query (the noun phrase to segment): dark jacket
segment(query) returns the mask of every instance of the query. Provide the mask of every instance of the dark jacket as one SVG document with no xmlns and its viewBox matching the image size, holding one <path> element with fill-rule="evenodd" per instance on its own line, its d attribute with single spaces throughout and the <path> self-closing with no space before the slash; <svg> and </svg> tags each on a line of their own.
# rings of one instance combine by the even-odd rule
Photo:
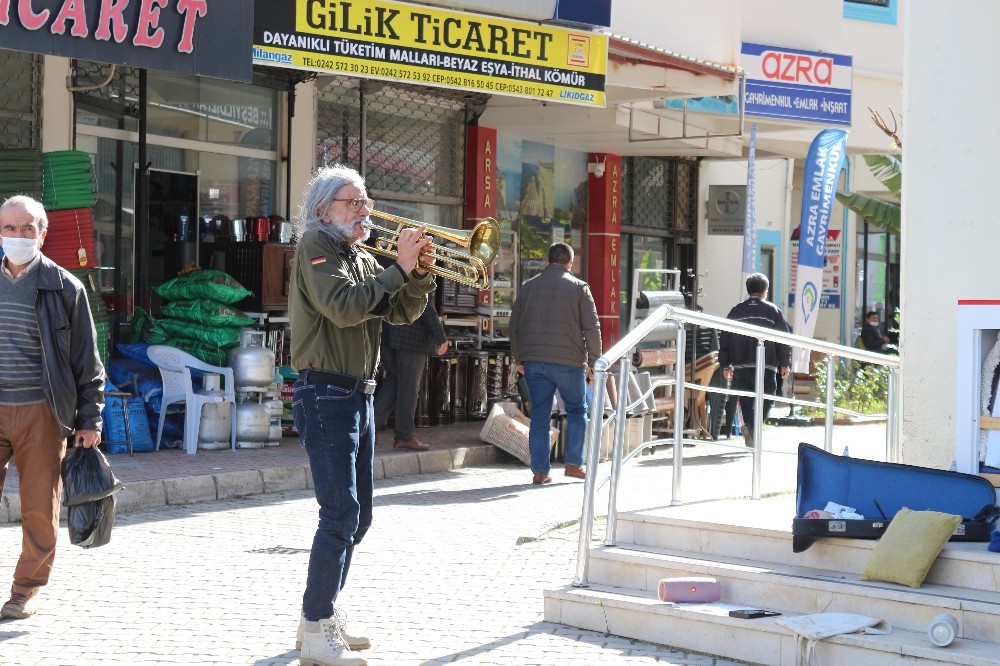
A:
<svg viewBox="0 0 1000 666">
<path fill-rule="evenodd" d="M 399 325 L 383 324 L 383 343 L 392 349 L 402 352 L 420 355 L 431 355 L 447 340 L 444 328 L 433 304 L 429 300 L 426 308 L 417 320 L 411 324 Z"/>
<path fill-rule="evenodd" d="M 791 331 L 780 309 L 773 303 L 755 296 L 752 296 L 731 309 L 726 318 L 782 332 Z M 719 361 L 722 367 L 732 366 L 736 368 L 745 367 L 755 367 L 756 361 L 757 338 L 720 331 L 720 342 Z M 765 341 L 765 364 L 767 368 L 774 369 L 791 366 L 792 347 L 770 341 Z"/>
<path fill-rule="evenodd" d="M 513 308 L 509 328 L 513 356 L 516 362 L 539 361 L 580 367 L 591 366 L 602 353 L 602 339 L 596 306 L 588 285 L 568 271 L 566 267 L 558 264 L 549 264 L 543 272 L 526 281 L 519 289 Z"/>
<path fill-rule="evenodd" d="M 42 349 L 42 375 L 41 386 L 58 424 L 63 437 L 67 437 L 77 430 L 101 430 L 105 373 L 96 345 L 96 331 L 84 285 L 70 273 L 42 255 L 40 259 L 35 309 Z"/>
<path fill-rule="evenodd" d="M 880 352 L 883 350 L 883 337 L 878 325 L 866 322 L 863 327 L 861 333 L 861 339 L 866 350 Z"/>
</svg>

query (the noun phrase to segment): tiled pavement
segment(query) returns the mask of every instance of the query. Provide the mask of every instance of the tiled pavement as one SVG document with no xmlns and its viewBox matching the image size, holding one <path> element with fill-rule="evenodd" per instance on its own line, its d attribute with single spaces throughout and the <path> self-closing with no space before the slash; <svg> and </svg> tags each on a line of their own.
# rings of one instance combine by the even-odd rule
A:
<svg viewBox="0 0 1000 666">
<path fill-rule="evenodd" d="M 528 470 L 518 463 L 476 465 L 385 479 L 376 485 L 375 525 L 357 551 L 343 600 L 354 628 L 367 627 L 376 644 L 365 655 L 373 666 L 396 664 L 669 664 L 701 666 L 731 662 L 542 621 L 542 590 L 571 582 L 575 564 L 582 483 L 556 473 L 553 485 L 532 487 Z M 4 666 L 106 664 L 297 664 L 294 633 L 317 507 L 309 490 L 276 490 L 212 502 L 158 506 L 118 516 L 111 544 L 88 551 L 70 546 L 63 527 L 56 565 L 39 614 L 27 620 L 0 622 L 0 663 Z M 246 473 L 268 474 L 267 470 L 304 466 L 304 453 L 293 440 L 275 449 L 187 454 L 172 451 L 111 458 L 117 474 L 129 484 L 164 483 L 163 479 Z M 738 443 L 721 442 L 685 447 L 684 494 L 687 501 L 750 494 L 751 458 Z M 661 506 L 671 501 L 670 447 L 636 460 L 624 472 L 620 507 Z M 799 440 L 822 444 L 822 430 L 815 428 L 767 428 L 762 492 L 777 492 L 794 487 L 794 446 Z M 391 452 L 380 435 L 379 457 L 384 470 L 405 463 L 418 471 L 422 457 L 478 448 L 478 423 L 417 432 L 433 449 L 421 454 Z M 849 441 L 853 455 L 884 445 L 884 426 L 856 426 L 837 436 L 835 447 Z M 9 576 L 20 546 L 20 527 L 0 524 L 0 576 Z M 607 494 L 599 492 L 597 514 L 606 513 Z M 594 537 L 603 539 L 603 525 L 599 521 Z"/>
<path fill-rule="evenodd" d="M 125 513 L 166 504 L 183 504 L 272 492 L 310 488 L 307 455 L 295 437 L 285 437 L 279 446 L 253 449 L 199 451 L 192 456 L 179 449 L 161 449 L 157 452 L 109 455 L 109 461 L 117 477 L 126 485 L 118 497 L 118 512 Z M 391 430 L 377 433 L 375 471 L 376 480 L 451 470 L 514 460 L 502 452 L 478 439 L 483 421 L 417 429 L 417 436 L 430 446 L 430 450 L 419 453 L 393 450 Z M 0 503 L 0 524 L 17 520 L 20 516 L 17 492 L 19 480 L 12 464 Z"/>
</svg>

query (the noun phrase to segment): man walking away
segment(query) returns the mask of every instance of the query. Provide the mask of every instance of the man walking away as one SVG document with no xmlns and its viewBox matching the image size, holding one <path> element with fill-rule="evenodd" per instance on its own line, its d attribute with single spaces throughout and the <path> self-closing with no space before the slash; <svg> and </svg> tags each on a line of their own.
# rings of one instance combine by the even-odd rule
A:
<svg viewBox="0 0 1000 666">
<path fill-rule="evenodd" d="M 104 373 L 96 342 L 96 331 L 84 286 L 78 279 L 40 253 L 48 231 L 47 215 L 41 203 L 27 196 L 13 196 L 0 205 L 0 240 L 4 253 L 0 275 L 0 329 L 4 332 L 0 347 L 0 493 L 12 457 L 19 472 L 23 543 L 8 601 L 0 609 L 0 619 L 24 619 L 37 612 L 39 592 L 49 579 L 55 556 L 60 513 L 61 463 L 66 451 L 66 439 L 71 436 L 74 444 L 89 448 L 101 443 Z"/>
<path fill-rule="evenodd" d="M 752 392 L 756 390 L 756 361 L 757 339 L 720 330 L 720 346 L 719 359 L 726 378 L 732 380 L 731 389 Z M 782 332 L 791 331 L 779 307 L 767 299 L 769 284 L 768 278 L 759 272 L 747 277 L 746 286 L 749 297 L 732 308 L 726 318 Z M 767 395 L 777 395 L 777 377 L 787 378 L 791 365 L 792 347 L 770 341 L 765 341 L 765 364 L 763 393 Z M 754 399 L 740 396 L 739 404 L 743 420 L 743 430 L 746 447 L 753 448 Z M 762 420 L 766 421 L 773 402 L 766 399 L 763 406 Z"/>
<path fill-rule="evenodd" d="M 586 381 L 602 351 L 601 331 L 595 303 L 588 285 L 572 274 L 574 251 L 568 244 L 556 243 L 549 248 L 547 268 L 521 285 L 513 306 L 509 329 L 513 357 L 520 372 L 525 376 L 531 404 L 529 444 L 533 485 L 550 483 L 550 423 L 554 393 L 557 388 L 567 410 L 565 475 L 584 479 L 583 448 L 587 422 Z"/>
</svg>

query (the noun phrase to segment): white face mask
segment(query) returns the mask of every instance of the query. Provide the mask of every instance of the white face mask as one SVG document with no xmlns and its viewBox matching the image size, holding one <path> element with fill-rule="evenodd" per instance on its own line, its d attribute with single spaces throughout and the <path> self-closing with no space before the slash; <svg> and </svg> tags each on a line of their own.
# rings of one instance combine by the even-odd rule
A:
<svg viewBox="0 0 1000 666">
<path fill-rule="evenodd" d="M 3 237 L 2 248 L 5 255 L 10 263 L 18 266 L 28 264 L 35 258 L 39 251 L 38 239 L 18 237 Z"/>
</svg>

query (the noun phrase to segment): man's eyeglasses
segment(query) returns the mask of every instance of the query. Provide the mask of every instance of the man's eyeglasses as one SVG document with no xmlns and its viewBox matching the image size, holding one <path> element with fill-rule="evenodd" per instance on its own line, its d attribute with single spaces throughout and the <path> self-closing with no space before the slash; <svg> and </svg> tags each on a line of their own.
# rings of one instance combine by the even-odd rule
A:
<svg viewBox="0 0 1000 666">
<path fill-rule="evenodd" d="M 348 199 L 340 198 L 341 199 L 336 198 L 331 201 L 340 201 L 347 202 L 349 209 L 353 212 L 357 212 L 363 205 L 373 211 L 375 202 L 372 198 L 352 198 Z"/>
</svg>

